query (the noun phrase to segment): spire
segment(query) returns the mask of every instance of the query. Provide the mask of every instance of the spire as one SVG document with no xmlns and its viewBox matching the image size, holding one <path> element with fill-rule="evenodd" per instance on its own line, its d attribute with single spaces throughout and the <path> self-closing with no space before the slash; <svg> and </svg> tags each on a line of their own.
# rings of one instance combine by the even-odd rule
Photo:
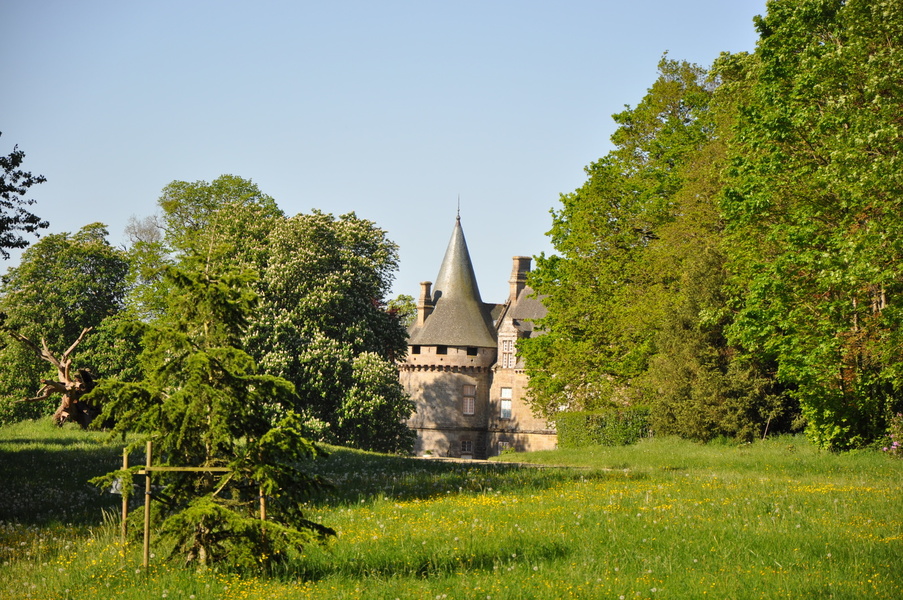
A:
<svg viewBox="0 0 903 600">
<path fill-rule="evenodd" d="M 482 303 L 475 275 L 460 220 L 460 215 L 457 215 L 456 222 L 433 289 L 433 296 L 434 304 L 442 295 L 471 299 L 480 304 Z"/>
<path fill-rule="evenodd" d="M 481 299 L 476 279 L 458 213 L 454 229 L 433 288 L 433 310 L 422 326 L 411 332 L 410 344 L 485 347 L 495 346 L 496 342 L 488 312 Z"/>
</svg>

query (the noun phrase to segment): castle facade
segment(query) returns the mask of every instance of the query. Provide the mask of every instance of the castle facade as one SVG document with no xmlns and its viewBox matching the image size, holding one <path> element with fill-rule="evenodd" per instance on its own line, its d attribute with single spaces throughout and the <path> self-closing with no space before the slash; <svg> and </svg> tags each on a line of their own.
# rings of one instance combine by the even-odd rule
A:
<svg viewBox="0 0 903 600">
<path fill-rule="evenodd" d="M 507 450 L 530 451 L 556 448 L 557 436 L 552 425 L 533 416 L 526 402 L 527 375 L 516 351 L 518 341 L 533 335 L 533 319 L 545 316 L 545 308 L 526 285 L 526 278 L 531 266 L 531 257 L 514 256 L 508 299 L 500 304 L 484 303 L 481 299 L 459 215 L 435 282 L 421 282 L 416 319 L 409 331 L 407 359 L 399 367 L 401 382 L 415 403 L 415 412 L 407 423 L 417 434 L 415 453 L 425 455 L 483 459 Z"/>
</svg>

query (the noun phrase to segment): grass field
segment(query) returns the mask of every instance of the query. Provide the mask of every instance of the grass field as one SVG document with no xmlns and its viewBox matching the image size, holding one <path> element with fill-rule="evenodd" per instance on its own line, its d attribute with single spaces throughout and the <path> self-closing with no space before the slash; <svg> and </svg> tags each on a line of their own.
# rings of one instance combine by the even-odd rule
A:
<svg viewBox="0 0 903 600">
<path fill-rule="evenodd" d="M 621 598 L 876 598 L 899 599 L 903 594 L 903 461 L 875 452 L 832 454 L 816 450 L 801 437 L 777 438 L 745 446 L 698 445 L 674 439 L 650 439 L 632 447 L 558 451 L 506 457 L 546 467 L 493 463 L 452 463 L 375 455 L 340 449 L 316 466 L 337 484 L 332 495 L 308 499 L 308 515 L 340 532 L 328 546 L 307 548 L 303 560 L 266 575 L 208 570 L 199 573 L 155 560 L 147 573 L 140 568 L 140 544 L 117 545 L 118 518 L 104 516 L 104 508 L 115 511 L 119 497 L 97 492 L 84 483 L 88 478 L 115 468 L 121 460 L 121 446 L 103 444 L 103 434 L 54 429 L 45 423 L 26 423 L 0 429 L 0 599 L 82 599 L 125 598 L 215 599 L 396 598 L 420 599 Z"/>
</svg>

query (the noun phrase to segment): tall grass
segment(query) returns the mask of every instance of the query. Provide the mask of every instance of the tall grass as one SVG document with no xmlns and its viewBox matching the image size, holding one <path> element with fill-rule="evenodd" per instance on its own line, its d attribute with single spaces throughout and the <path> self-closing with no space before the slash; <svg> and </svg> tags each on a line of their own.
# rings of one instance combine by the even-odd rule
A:
<svg viewBox="0 0 903 600">
<path fill-rule="evenodd" d="M 116 544 L 116 518 L 107 518 L 82 495 L 73 496 L 86 505 L 70 509 L 74 515 L 95 514 L 71 528 L 61 519 L 29 516 L 24 508 L 0 526 L 0 598 L 494 598 L 900 598 L 903 580 L 903 462 L 879 453 L 829 454 L 813 448 L 802 438 L 778 438 L 746 446 L 703 446 L 672 439 L 652 439 L 624 448 L 592 448 L 511 456 L 512 460 L 536 462 L 546 468 L 498 463 L 455 463 L 383 456 L 339 449 L 315 467 L 337 483 L 332 494 L 306 500 L 309 516 L 338 530 L 338 539 L 326 546 L 308 548 L 302 560 L 270 573 L 194 572 L 155 561 L 148 573 L 140 570 L 140 548 Z M 23 437 L 45 449 L 51 466 L 59 453 L 97 469 L 65 480 L 51 467 L 44 485 L 80 488 L 86 478 L 110 468 L 102 461 L 121 456 L 121 448 L 104 446 L 83 432 L 45 429 L 23 436 L 22 429 L 0 428 L 0 454 L 6 474 L 18 460 Z M 33 479 L 43 481 L 40 464 L 32 463 Z M 6 504 L 8 490 L 0 488 L 0 502 Z"/>
</svg>

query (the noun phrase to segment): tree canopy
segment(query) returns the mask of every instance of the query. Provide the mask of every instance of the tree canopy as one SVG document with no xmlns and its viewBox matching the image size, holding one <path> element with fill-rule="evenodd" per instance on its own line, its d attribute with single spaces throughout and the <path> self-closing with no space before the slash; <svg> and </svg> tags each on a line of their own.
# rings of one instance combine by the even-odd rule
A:
<svg viewBox="0 0 903 600">
<path fill-rule="evenodd" d="M 267 375 L 285 378 L 292 386 L 291 400 L 275 405 L 269 419 L 274 423 L 293 412 L 309 437 L 367 449 L 401 453 L 412 447 L 413 435 L 404 423 L 414 407 L 398 381 L 394 361 L 406 352 L 406 334 L 401 307 L 390 308 L 385 300 L 398 264 L 398 249 L 374 223 L 349 214 L 338 217 L 320 212 L 286 218 L 275 202 L 251 181 L 226 174 L 209 183 L 174 181 L 165 187 L 159 201 L 160 214 L 132 219 L 126 231 L 131 245 L 124 252 L 108 245 L 104 225 L 91 224 L 76 234 L 49 235 L 24 253 L 22 263 L 4 279 L 0 309 L 6 312 L 6 325 L 34 341 L 45 337 L 51 348 L 65 348 L 86 326 L 93 329 L 79 348 L 79 365 L 90 365 L 95 372 L 123 383 L 144 380 L 149 339 L 142 332 L 144 327 L 168 327 L 192 308 L 173 303 L 186 292 L 171 272 L 246 272 L 256 301 L 248 308 L 235 347 L 246 353 Z M 18 342 L 1 345 L 5 418 L 17 418 L 49 410 L 49 406 L 25 407 L 15 401 L 34 395 L 46 368 Z"/>
<path fill-rule="evenodd" d="M 126 282 L 129 266 L 126 254 L 108 243 L 106 225 L 94 222 L 74 234 L 65 233 L 48 235 L 24 251 L 19 265 L 9 270 L 0 283 L 0 311 L 5 317 L 4 326 L 37 343 L 43 339 L 50 348 L 61 353 L 79 338 L 84 328 L 103 328 L 104 321 L 115 317 L 122 308 L 127 291 Z M 55 378 L 57 373 L 31 351 L 4 334 L 0 346 L 0 414 L 4 420 L 32 417 L 50 409 L 50 405 L 19 404 L 21 400 L 34 396 L 43 379 Z M 97 377 L 117 374 L 104 369 L 103 361 L 95 361 L 96 352 L 109 352 L 112 346 L 92 346 L 90 335 L 78 351 L 76 366 L 91 369 Z"/>
<path fill-rule="evenodd" d="M 280 221 L 270 236 L 268 265 L 264 274 L 262 301 L 248 338 L 248 348 L 268 371 L 292 381 L 298 393 L 297 409 L 318 437 L 330 442 L 383 451 L 409 450 L 414 439 L 403 422 L 414 408 L 401 387 L 393 361 L 406 353 L 406 332 L 400 319 L 386 308 L 385 299 L 397 262 L 397 248 L 374 223 L 349 214 L 337 217 L 316 211 Z"/>
<path fill-rule="evenodd" d="M 812 438 L 825 446 L 843 448 L 863 445 L 883 434 L 889 416 L 901 408 L 900 305 L 901 280 L 903 174 L 900 169 L 903 134 L 900 117 L 903 112 L 903 4 L 899 0 L 770 1 L 768 14 L 756 21 L 761 38 L 755 60 L 748 61 L 746 75 L 753 83 L 739 113 L 723 207 L 729 227 L 731 266 L 743 295 L 736 301 L 737 316 L 729 335 L 752 353 L 775 361 L 778 379 L 788 384 L 799 401 Z"/>
<path fill-rule="evenodd" d="M 288 218 L 254 183 L 229 174 L 210 182 L 173 182 L 164 188 L 160 201 L 161 216 L 132 222 L 132 286 L 127 303 L 133 318 L 153 322 L 165 318 L 172 309 L 166 304 L 173 291 L 161 274 L 196 255 L 203 255 L 212 267 L 246 269 L 254 274 L 253 289 L 260 299 L 248 316 L 249 324 L 240 345 L 268 374 L 285 378 L 295 386 L 295 400 L 291 407 L 303 419 L 308 434 L 318 439 L 372 450 L 405 451 L 411 447 L 413 438 L 403 422 L 414 408 L 395 376 L 394 360 L 406 352 L 406 331 L 397 313 L 386 306 L 386 297 L 398 264 L 398 249 L 374 223 L 349 214 L 337 217 L 317 211 Z"/>
<path fill-rule="evenodd" d="M 535 411 L 550 416 L 564 408 L 593 408 L 619 403 L 650 404 L 655 430 L 704 440 L 722 434 L 747 439 L 805 424 L 811 439 L 828 448 L 851 448 L 874 443 L 885 433 L 890 416 L 901 409 L 900 313 L 896 299 L 901 283 L 901 107 L 903 72 L 903 4 L 898 0 L 771 0 L 767 15 L 756 20 L 761 38 L 755 54 L 722 55 L 708 72 L 692 65 L 663 59 L 659 77 L 640 104 L 616 115 L 615 150 L 587 168 L 588 182 L 572 194 L 563 195 L 550 233 L 557 254 L 540 257 L 530 283 L 545 299 L 550 314 L 539 323 L 545 334 L 523 343 Z"/>
<path fill-rule="evenodd" d="M 0 155 L 0 254 L 5 260 L 10 258 L 8 250 L 25 248 L 29 243 L 21 234 L 37 234 L 39 230 L 49 227 L 49 222 L 28 211 L 25 207 L 34 204 L 35 200 L 24 198 L 32 186 L 45 182 L 46 178 L 21 169 L 25 153 L 16 146 L 9 155 Z"/>
</svg>

